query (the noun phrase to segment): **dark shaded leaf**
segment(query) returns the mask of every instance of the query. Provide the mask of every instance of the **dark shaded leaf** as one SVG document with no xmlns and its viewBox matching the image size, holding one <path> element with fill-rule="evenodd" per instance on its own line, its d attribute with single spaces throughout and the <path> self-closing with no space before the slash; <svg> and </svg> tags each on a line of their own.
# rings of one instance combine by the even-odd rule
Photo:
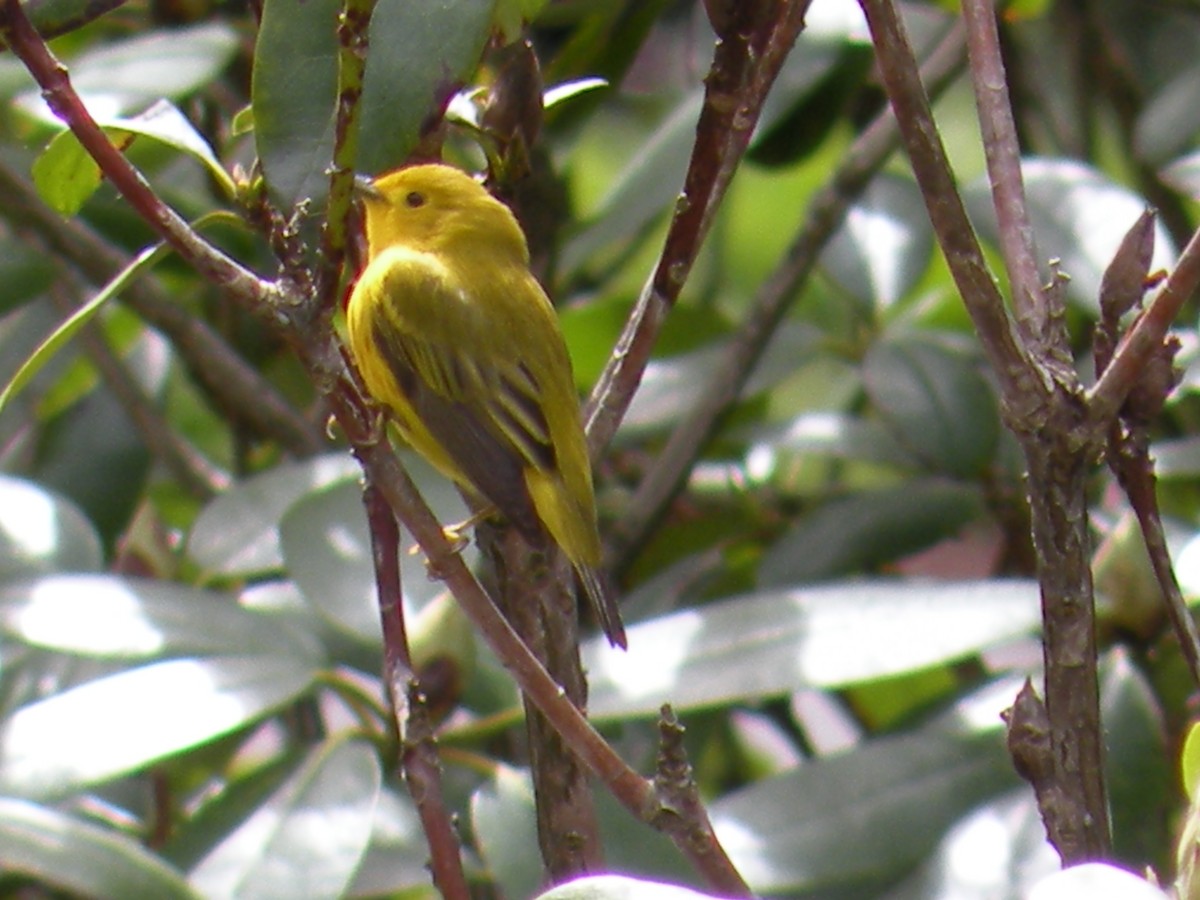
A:
<svg viewBox="0 0 1200 900">
<path fill-rule="evenodd" d="M 994 461 L 1001 428 L 995 392 L 983 374 L 975 358 L 924 334 L 903 334 L 873 344 L 863 362 L 863 380 L 867 394 L 897 442 L 934 472 L 965 478 L 979 477 Z"/>
<path fill-rule="evenodd" d="M 811 513 L 800 517 L 792 528 L 767 549 L 759 568 L 759 584 L 766 587 L 817 581 L 867 570 L 917 551 L 959 533 L 964 526 L 980 516 L 984 510 L 981 494 L 976 488 L 935 479 L 914 480 L 901 487 L 865 492 L 825 503 Z"/>
</svg>

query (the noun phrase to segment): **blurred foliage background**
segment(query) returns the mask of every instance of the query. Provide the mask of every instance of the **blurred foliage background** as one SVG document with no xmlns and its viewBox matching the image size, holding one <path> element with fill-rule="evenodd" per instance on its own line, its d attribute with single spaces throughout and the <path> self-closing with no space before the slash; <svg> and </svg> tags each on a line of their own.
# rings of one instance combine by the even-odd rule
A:
<svg viewBox="0 0 1200 900">
<path fill-rule="evenodd" d="M 380 634 L 358 472 L 289 346 L 178 261 L 165 254 L 145 262 L 0 413 L 0 890 L 30 896 L 431 897 L 424 837 L 391 761 L 380 677 Z M 658 706 L 674 703 L 718 834 L 752 887 L 763 895 L 885 898 L 1014 896 L 1054 866 L 1033 801 L 1008 764 L 999 713 L 1040 666 L 1038 611 L 1020 461 L 903 156 L 894 154 L 869 182 L 797 291 L 735 406 L 691 462 L 686 488 L 613 554 L 631 637 L 627 655 L 590 641 L 591 715 L 637 769 L 652 770 Z M 524 16 L 547 88 L 563 87 L 533 149 L 540 198 L 523 208 L 541 273 L 558 305 L 582 392 L 592 387 L 655 260 L 690 154 L 714 37 L 700 2 L 379 0 L 364 98 L 360 169 L 375 173 L 404 161 L 448 83 L 463 85 L 446 132 L 446 159 L 477 170 L 485 161 L 468 128 L 473 86 L 487 86 Z M 76 29 L 82 4 L 28 4 L 89 107 L 168 202 L 232 255 L 268 277 L 279 268 L 251 201 L 259 187 L 312 238 L 328 183 L 337 2 L 163 0 L 126 3 Z M 1069 273 L 1070 324 L 1085 372 L 1099 279 L 1122 235 L 1149 202 L 1160 212 L 1155 266 L 1168 266 L 1196 224 L 1200 169 L 1200 7 L 1182 2 L 1013 3 L 1002 24 L 1040 253 Z M 627 536 L 629 506 L 674 431 L 729 373 L 722 368 L 821 190 L 883 103 L 861 14 L 851 0 L 816 0 L 638 394 L 597 475 L 604 533 Z M 0 379 L 6 382 L 50 332 L 110 283 L 152 239 L 48 110 L 19 62 L 0 59 Z M 1190 712 L 1185 680 L 1134 525 L 1107 473 L 1096 471 L 1093 505 L 1113 820 L 1118 861 L 1169 875 L 1174 821 L 1184 802 L 1175 759 Z M 446 783 L 479 896 L 533 897 L 541 877 L 514 687 L 416 556 L 405 556 L 405 604 L 436 707 Z M 1156 428 L 1161 494 L 1185 593 L 1200 594 L 1200 450 L 1195 307 L 1177 323 L 1185 375 Z M 971 94 L 960 78 L 938 96 L 938 118 L 980 231 L 994 233 Z M 700 886 L 671 846 L 601 798 L 610 867 L 632 875 Z M 927 52 L 954 23 L 952 4 L 904 4 L 915 45 Z M 404 457 L 441 518 L 461 517 L 461 500 L 431 469 Z"/>
</svg>

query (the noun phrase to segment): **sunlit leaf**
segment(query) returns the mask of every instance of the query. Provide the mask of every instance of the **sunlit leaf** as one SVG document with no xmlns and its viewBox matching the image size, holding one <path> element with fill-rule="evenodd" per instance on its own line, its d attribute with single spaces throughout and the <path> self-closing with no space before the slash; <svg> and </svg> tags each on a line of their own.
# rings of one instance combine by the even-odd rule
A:
<svg viewBox="0 0 1200 900">
<path fill-rule="evenodd" d="M 253 722 L 296 697 L 309 686 L 316 671 L 310 660 L 258 655 L 170 660 L 104 677 L 20 708 L 0 724 L 0 792 L 34 798 L 55 798 L 136 770 L 167 756 L 214 739 Z"/>
<path fill-rule="evenodd" d="M 259 573 L 281 568 L 283 560 L 279 545 L 278 527 L 284 512 L 309 491 L 358 474 L 358 466 L 348 454 L 336 453 L 274 468 L 270 471 L 238 483 L 212 501 L 197 518 L 189 538 L 187 548 L 189 555 L 212 576 Z"/>
<path fill-rule="evenodd" d="M 192 869 L 190 881 L 202 895 L 212 897 L 267 898 L 281 897 L 338 898 L 344 895 L 365 852 L 371 832 L 372 816 L 381 786 L 381 769 L 374 748 L 361 740 L 334 741 L 316 750 L 305 765 L 274 792 L 270 799 Z"/>
<path fill-rule="evenodd" d="M 0 474 L 0 583 L 23 576 L 60 571 L 89 571 L 99 569 L 103 561 L 102 546 L 93 526 L 73 503 L 34 483 Z"/>
<path fill-rule="evenodd" d="M 1029 581 L 940 582 L 875 580 L 761 593 L 705 605 L 631 626 L 628 652 L 616 652 L 594 641 L 588 648 L 585 664 L 590 676 L 589 713 L 595 717 L 655 714 L 665 701 L 682 710 L 781 695 L 805 686 L 843 686 L 956 660 L 1036 630 L 1040 618 L 1037 585 Z"/>
</svg>

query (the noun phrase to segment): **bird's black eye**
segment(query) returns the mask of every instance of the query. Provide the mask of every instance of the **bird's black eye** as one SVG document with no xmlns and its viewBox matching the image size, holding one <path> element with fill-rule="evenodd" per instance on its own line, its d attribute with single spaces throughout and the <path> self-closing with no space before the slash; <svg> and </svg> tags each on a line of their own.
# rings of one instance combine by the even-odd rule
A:
<svg viewBox="0 0 1200 900">
<path fill-rule="evenodd" d="M 417 191 L 412 191 L 407 194 L 405 201 L 408 207 L 413 208 L 418 208 L 424 205 L 426 201 L 425 195 Z"/>
</svg>

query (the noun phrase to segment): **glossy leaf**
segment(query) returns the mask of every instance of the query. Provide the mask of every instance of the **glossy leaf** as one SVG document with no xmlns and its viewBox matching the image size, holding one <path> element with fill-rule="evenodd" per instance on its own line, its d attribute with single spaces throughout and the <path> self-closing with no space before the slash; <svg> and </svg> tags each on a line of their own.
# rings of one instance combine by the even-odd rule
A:
<svg viewBox="0 0 1200 900">
<path fill-rule="evenodd" d="M 528 772 L 503 766 L 496 769 L 490 782 L 474 793 L 471 799 L 471 816 L 473 828 L 478 837 L 481 853 L 507 896 L 533 896 L 543 881 L 542 864 L 537 852 L 537 830 L 533 791 Z"/>
<path fill-rule="evenodd" d="M 336 25 L 340 4 L 337 0 L 265 0 L 254 53 L 252 96 L 256 146 L 268 187 L 284 208 L 290 208 L 305 198 L 321 199 L 327 190 L 334 138 L 334 106 L 336 98 Z"/>
<path fill-rule="evenodd" d="M 646 371 L 641 385 L 622 423 L 622 437 L 635 435 L 647 429 L 661 428 L 677 420 L 700 399 L 721 362 L 725 349 L 722 344 L 651 362 Z M 743 396 L 748 397 L 764 390 L 791 374 L 795 368 L 819 350 L 820 335 L 815 329 L 803 324 L 781 326 L 743 391 Z"/>
<path fill-rule="evenodd" d="M 54 575 L 0 586 L 0 633 L 29 645 L 84 656 L 138 660 L 188 655 L 248 655 L 259 653 L 294 660 L 306 659 L 315 666 L 321 662 L 321 648 L 308 634 L 286 627 L 277 616 L 249 611 L 223 594 L 166 582 L 105 575 Z"/>
<path fill-rule="evenodd" d="M 373 175 L 401 165 L 415 147 L 423 125 L 442 108 L 476 68 L 491 28 L 494 0 L 438 0 L 413 4 L 407 0 L 379 0 L 371 16 L 369 53 L 363 87 L 358 170 Z"/>
<path fill-rule="evenodd" d="M 757 893 L 830 892 L 894 879 L 934 848 L 944 829 L 976 804 L 1018 784 L 997 725 L 978 731 L 943 719 L 913 733 L 877 738 L 850 752 L 812 762 L 720 798 L 709 807 L 714 828 L 736 866 Z M 1011 698 L 1012 685 L 993 688 L 970 714 L 972 722 L 992 716 L 999 722 L 999 711 Z"/>
<path fill-rule="evenodd" d="M 1170 831 L 1167 824 L 1174 810 L 1174 786 L 1178 783 L 1174 768 L 1168 764 L 1168 741 L 1163 711 L 1146 677 L 1123 650 L 1116 649 L 1103 662 L 1101 690 L 1101 713 L 1106 729 L 1106 778 L 1111 810 L 1113 839 L 1113 861 L 1133 866 L 1147 860 L 1166 866 L 1169 862 Z"/>
<path fill-rule="evenodd" d="M 283 563 L 278 530 L 281 518 L 290 506 L 310 491 L 342 479 L 352 478 L 360 470 L 349 454 L 335 453 L 275 468 L 268 472 L 242 481 L 214 499 L 198 516 L 190 534 L 187 547 L 189 556 L 212 576 L 231 576 L 260 573 L 280 568 Z"/>
<path fill-rule="evenodd" d="M 99 538 L 91 524 L 77 507 L 68 500 L 32 482 L 0 474 L 0 583 L 20 577 L 57 571 L 84 572 L 99 569 L 103 562 L 103 551 Z"/>
<path fill-rule="evenodd" d="M 131 116 L 107 116 L 97 120 L 115 144 L 122 147 L 136 136 L 147 138 L 187 154 L 201 163 L 231 198 L 235 192 L 233 182 L 207 142 L 175 106 L 161 99 L 139 114 Z M 100 169 L 72 132 L 67 130 L 59 132 L 35 162 L 32 170 L 35 185 L 43 199 L 63 216 L 74 216 L 102 183 Z"/>
<path fill-rule="evenodd" d="M 821 254 L 821 265 L 834 280 L 866 309 L 886 309 L 908 294 L 929 265 L 934 247 L 933 236 L 922 198 L 914 182 L 893 175 L 874 178 L 861 198 L 848 210 L 843 224 Z"/>
<path fill-rule="evenodd" d="M 0 868 L 8 875 L 19 874 L 31 877 L 73 895 L 92 897 L 152 897 L 164 900 L 195 900 L 198 896 L 190 888 L 182 876 L 133 838 L 53 809 L 20 799 L 0 798 Z"/>
<path fill-rule="evenodd" d="M 765 551 L 759 569 L 759 585 L 769 587 L 823 580 L 871 568 L 902 557 L 958 534 L 965 525 L 980 516 L 984 508 L 978 489 L 936 479 L 912 480 L 901 487 L 864 492 L 823 504 L 813 512 L 799 518 L 794 526 Z"/>
<path fill-rule="evenodd" d="M 1025 897 L 1038 880 L 1061 869 L 1061 859 L 1045 837 L 1045 829 L 1031 791 L 1023 786 L 976 807 L 950 828 L 936 850 L 916 872 L 883 896 L 883 900 L 993 900 L 998 897 Z"/>
<path fill-rule="evenodd" d="M 1059 258 L 1061 268 L 1070 278 L 1067 288 L 1068 299 L 1093 316 L 1097 311 L 1101 278 L 1124 235 L 1146 208 L 1144 201 L 1094 168 L 1069 160 L 1034 159 L 1025 161 L 1023 171 L 1031 221 L 1033 225 L 1039 260 Z M 965 198 L 977 227 L 992 241 L 996 240 L 995 221 L 990 206 L 990 190 L 984 182 L 977 182 L 968 187 Z M 1160 223 L 1157 228 L 1152 270 L 1169 267 L 1175 255 L 1173 242 Z"/>
<path fill-rule="evenodd" d="M 251 898 L 301 897 L 317 900 L 344 896 L 366 849 L 370 837 L 373 812 L 381 786 L 381 770 L 374 748 L 361 740 L 334 741 L 313 752 L 307 764 L 275 791 L 271 798 L 191 871 L 190 882 L 203 896 Z"/>
<path fill-rule="evenodd" d="M 102 119 L 116 115 L 127 114 L 161 98 L 181 99 L 209 84 L 233 60 L 239 41 L 235 28 L 226 24 L 213 22 L 164 31 L 157 31 L 94 47 L 69 62 L 72 85 L 83 98 L 93 116 Z M 18 101 L 27 110 L 58 124 L 38 94 L 31 92 Z"/>
<path fill-rule="evenodd" d="M 863 362 L 863 379 L 866 392 L 896 440 L 933 471 L 964 478 L 979 477 L 993 461 L 1000 436 L 1000 419 L 995 394 L 974 357 L 926 336 L 902 335 L 874 343 Z"/>
<path fill-rule="evenodd" d="M 584 658 L 590 679 L 589 714 L 598 718 L 655 714 L 665 701 L 679 710 L 778 696 L 805 686 L 841 687 L 957 660 L 1036 630 L 1040 618 L 1037 586 L 1031 581 L 937 582 L 878 580 L 769 592 L 722 601 L 631 626 L 628 652 L 621 653 L 592 641 Z"/>
<path fill-rule="evenodd" d="M 722 900 L 715 895 L 703 893 L 677 885 L 630 878 L 617 875 L 598 875 L 584 877 L 560 884 L 542 894 L 538 894 L 536 900 Z"/>
<path fill-rule="evenodd" d="M 59 797 L 140 769 L 152 762 L 209 741 L 254 722 L 298 696 L 309 687 L 316 671 L 310 660 L 257 655 L 171 660 L 103 677 L 19 709 L 0 724 L 0 792 L 35 798 Z"/>
<path fill-rule="evenodd" d="M 280 525 L 280 544 L 287 573 L 294 580 L 311 605 L 333 625 L 372 647 L 380 643 L 380 622 L 374 570 L 361 486 L 356 482 L 344 481 L 313 491 L 289 508 Z M 448 524 L 465 520 L 469 512 L 453 484 L 412 453 L 403 453 L 404 463 L 438 518 Z M 404 535 L 400 554 L 402 587 L 411 614 L 444 590 L 444 586 L 430 577 L 422 554 L 408 552 L 414 545 L 410 536 Z M 468 563 L 477 558 L 477 551 L 472 544 L 463 551 Z"/>
</svg>

